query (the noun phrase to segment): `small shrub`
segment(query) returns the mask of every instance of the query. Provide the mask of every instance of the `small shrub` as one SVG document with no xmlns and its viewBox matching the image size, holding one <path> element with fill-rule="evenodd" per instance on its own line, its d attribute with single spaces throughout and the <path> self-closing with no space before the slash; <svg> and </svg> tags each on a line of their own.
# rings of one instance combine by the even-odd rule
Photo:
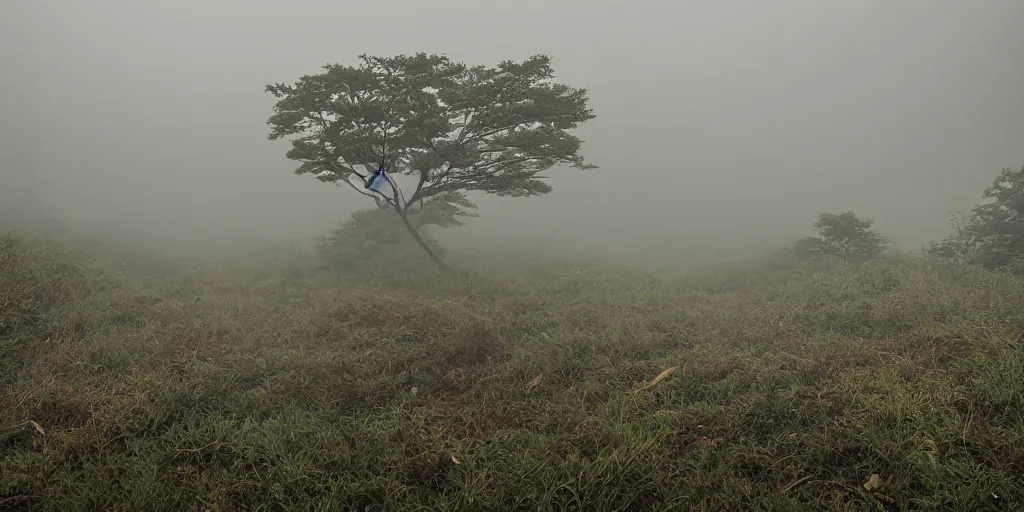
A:
<svg viewBox="0 0 1024 512">
<path fill-rule="evenodd" d="M 816 255 L 830 254 L 839 256 L 849 261 L 863 261 L 873 259 L 885 251 L 889 245 L 889 241 L 870 228 L 875 221 L 858 218 L 854 212 L 848 211 L 840 214 L 822 212 L 813 225 L 819 229 L 819 237 L 806 237 L 793 243 L 793 248 L 797 256 L 804 259 Z"/>
<path fill-rule="evenodd" d="M 335 270 L 364 271 L 378 266 L 415 265 L 421 262 L 430 263 L 409 233 L 399 217 L 390 211 L 375 209 L 367 209 L 352 213 L 351 217 L 329 235 L 315 238 L 316 247 L 322 261 Z M 446 253 L 439 243 L 422 229 L 420 233 L 431 249 L 443 257 Z"/>
</svg>

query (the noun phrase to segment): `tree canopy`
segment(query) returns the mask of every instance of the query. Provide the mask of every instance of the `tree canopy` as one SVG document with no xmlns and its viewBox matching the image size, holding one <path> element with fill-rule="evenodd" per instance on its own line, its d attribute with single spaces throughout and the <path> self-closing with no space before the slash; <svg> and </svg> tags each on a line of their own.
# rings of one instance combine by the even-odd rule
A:
<svg viewBox="0 0 1024 512">
<path fill-rule="evenodd" d="M 849 260 L 865 260 L 873 258 L 882 253 L 888 247 L 888 241 L 878 233 L 870 227 L 875 223 L 871 220 L 859 218 L 852 210 L 838 214 L 827 212 L 820 213 L 813 226 L 819 230 L 819 237 L 806 237 L 795 242 L 794 249 L 802 256 L 809 256 L 813 254 L 832 254 L 839 255 Z"/>
<path fill-rule="evenodd" d="M 1018 263 L 1024 259 L 1024 166 L 1020 169 L 1004 168 L 987 189 L 983 193 L 984 202 L 974 207 L 967 222 L 962 225 L 958 222 L 952 235 L 938 244 L 933 244 L 929 251 L 937 255 L 979 264 L 991 268 L 999 268 Z"/>
<path fill-rule="evenodd" d="M 278 99 L 268 120 L 271 141 L 290 136 L 292 145 L 286 157 L 299 162 L 295 174 L 311 174 L 323 181 L 346 185 L 365 195 L 373 196 L 354 180 L 377 168 L 384 156 L 390 157 L 388 173 L 414 175 L 417 181 L 410 195 L 395 193 L 394 209 L 406 220 L 406 214 L 417 214 L 409 230 L 430 224 L 446 227 L 461 224 L 459 217 L 474 216 L 475 207 L 465 193 L 475 191 L 502 196 L 522 197 L 549 193 L 552 189 L 539 174 L 557 165 L 586 169 L 596 168 L 578 155 L 582 141 L 567 131 L 595 117 L 587 105 L 587 90 L 556 83 L 550 57 L 538 54 L 521 62 L 503 61 L 492 67 L 468 66 L 441 55 L 418 54 L 389 57 L 358 55 L 359 65 L 325 64 L 323 73 L 303 76 L 293 84 L 276 83 L 265 88 Z"/>
</svg>

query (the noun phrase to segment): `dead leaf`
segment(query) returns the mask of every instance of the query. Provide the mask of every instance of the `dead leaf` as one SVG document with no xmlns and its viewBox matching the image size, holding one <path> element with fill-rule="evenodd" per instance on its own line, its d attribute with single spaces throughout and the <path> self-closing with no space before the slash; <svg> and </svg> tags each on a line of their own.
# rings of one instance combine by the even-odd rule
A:
<svg viewBox="0 0 1024 512">
<path fill-rule="evenodd" d="M 451 457 L 452 462 L 457 465 L 460 465 L 461 463 L 453 454 Z"/>
<path fill-rule="evenodd" d="M 30 424 L 35 429 L 38 434 L 45 436 L 46 434 L 42 427 L 36 422 L 32 420 L 26 420 L 26 423 Z"/>
<path fill-rule="evenodd" d="M 634 392 L 638 392 L 652 387 L 656 385 L 677 370 L 679 366 L 675 366 L 665 370 L 660 373 L 649 383 L 639 388 Z"/>
<path fill-rule="evenodd" d="M 863 484 L 863 487 L 868 491 L 873 491 L 881 486 L 881 480 L 879 474 L 873 474 L 869 477 L 868 481 Z"/>
<path fill-rule="evenodd" d="M 529 392 L 533 389 L 537 387 L 542 382 L 542 378 L 543 374 L 539 374 L 526 385 L 526 391 Z"/>
</svg>

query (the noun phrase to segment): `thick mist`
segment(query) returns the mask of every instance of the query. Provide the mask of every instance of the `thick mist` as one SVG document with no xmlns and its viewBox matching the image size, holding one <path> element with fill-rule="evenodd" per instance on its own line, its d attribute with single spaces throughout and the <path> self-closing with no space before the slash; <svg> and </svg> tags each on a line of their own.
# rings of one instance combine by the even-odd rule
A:
<svg viewBox="0 0 1024 512">
<path fill-rule="evenodd" d="M 2 58 L 0 202 L 65 220 L 73 226 L 115 232 L 171 244 L 235 244 L 247 241 L 309 238 L 335 227 L 350 211 L 374 206 L 352 192 L 291 173 L 296 164 L 284 158 L 288 143 L 266 141 L 272 97 L 262 89 L 267 82 L 291 82 L 329 62 L 352 62 L 357 54 L 443 53 L 475 65 L 550 53 L 562 81 L 589 88 L 596 119 L 580 129 L 586 159 L 602 167 L 595 171 L 551 170 L 553 192 L 549 197 L 520 200 L 477 197 L 480 217 L 442 237 L 483 247 L 528 243 L 625 256 L 744 251 L 805 235 L 819 210 L 852 210 L 876 220 L 878 230 L 908 248 L 946 235 L 950 210 L 968 209 L 1002 167 L 1024 165 L 1024 37 L 1018 28 L 1024 9 L 1020 0 L 884 2 L 880 1 L 666 2 L 589 3 L 528 0 L 490 5 L 466 0 L 386 1 L 359 4 L 331 1 L 266 2 L 97 0 L 90 2 L 13 0 L 0 7 Z"/>
</svg>

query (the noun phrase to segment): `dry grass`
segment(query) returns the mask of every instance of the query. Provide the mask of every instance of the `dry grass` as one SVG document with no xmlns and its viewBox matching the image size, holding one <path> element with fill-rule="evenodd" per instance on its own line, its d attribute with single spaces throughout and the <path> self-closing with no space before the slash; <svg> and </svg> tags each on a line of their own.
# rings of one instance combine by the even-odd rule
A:
<svg viewBox="0 0 1024 512">
<path fill-rule="evenodd" d="M 322 275 L 299 256 L 276 255 L 197 269 L 159 280 L 104 274 L 43 243 L 5 234 L 0 248 L 0 510 L 1017 510 L 1024 506 L 1024 280 L 904 255 L 860 265 L 779 261 L 673 279 L 589 265 L 564 265 L 449 282 L 440 277 Z"/>
</svg>

